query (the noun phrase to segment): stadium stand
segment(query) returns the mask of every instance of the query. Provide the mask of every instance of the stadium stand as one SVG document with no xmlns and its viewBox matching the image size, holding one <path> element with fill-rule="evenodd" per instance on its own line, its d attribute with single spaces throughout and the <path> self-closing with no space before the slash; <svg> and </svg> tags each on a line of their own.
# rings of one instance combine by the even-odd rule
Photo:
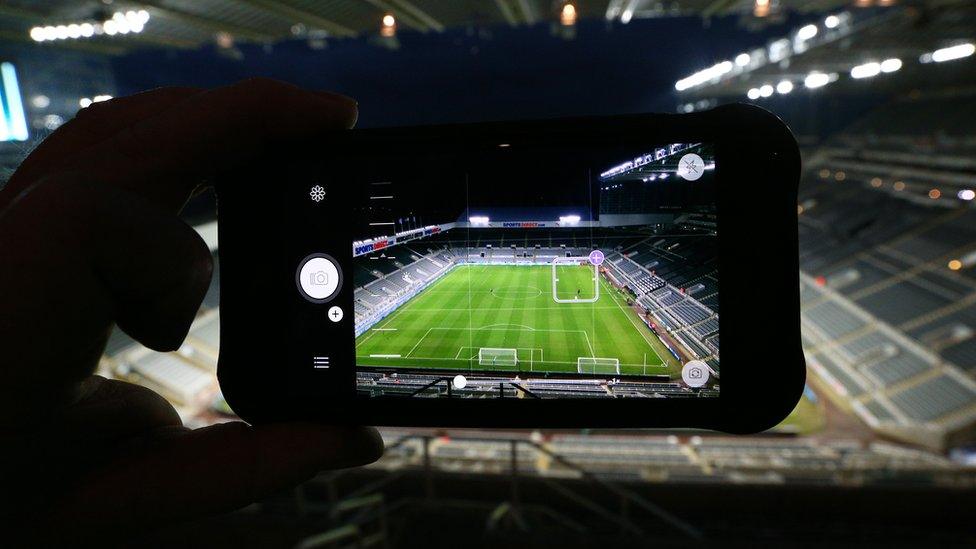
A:
<svg viewBox="0 0 976 549">
<path fill-rule="evenodd" d="M 717 268 L 706 260 L 711 243 L 704 237 L 692 235 L 688 236 L 664 238 L 650 237 L 634 244 L 620 252 L 607 254 L 607 267 L 615 278 L 636 296 L 636 302 L 689 349 L 695 357 L 706 359 L 720 354 L 717 339 L 710 341 L 706 339 L 718 330 Z M 679 265 L 687 260 L 691 265 L 685 269 Z M 681 287 L 682 283 L 689 284 L 689 290 Z M 677 254 L 678 247 L 686 256 Z"/>
<path fill-rule="evenodd" d="M 976 248 L 976 210 L 955 197 L 959 188 L 970 184 L 976 143 L 963 132 L 955 112 L 947 116 L 946 105 L 956 105 L 961 113 L 973 109 L 973 91 L 908 96 L 881 107 L 826 143 L 804 174 L 798 205 L 800 246 L 802 321 L 809 365 L 840 400 L 876 429 L 901 439 L 940 448 L 971 431 L 976 423 L 976 383 L 971 376 L 976 368 L 976 277 L 966 265 Z"/>
<path fill-rule="evenodd" d="M 958 469 L 947 459 L 927 452 L 880 442 L 866 443 L 856 440 L 833 440 L 825 443 L 816 439 L 774 438 L 746 440 L 722 436 L 555 434 L 536 444 L 524 435 L 487 434 L 479 437 L 463 432 L 452 432 L 449 437 L 433 438 L 421 436 L 407 430 L 385 429 L 383 434 L 388 446 L 397 448 L 372 467 L 400 469 L 423 466 L 423 455 L 430 455 L 432 466 L 445 471 L 505 473 L 512 462 L 512 447 L 514 442 L 519 472 L 550 477 L 578 477 L 581 472 L 612 480 L 703 483 L 716 482 L 757 482 L 766 484 L 855 485 L 890 483 L 899 479 L 921 485 L 954 482 L 972 486 L 975 480 L 972 473 Z"/>
</svg>

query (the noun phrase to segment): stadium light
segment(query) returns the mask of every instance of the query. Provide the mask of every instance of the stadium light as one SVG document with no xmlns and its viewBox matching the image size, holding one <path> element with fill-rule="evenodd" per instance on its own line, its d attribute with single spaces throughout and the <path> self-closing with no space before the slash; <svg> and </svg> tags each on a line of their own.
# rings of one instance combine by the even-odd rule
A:
<svg viewBox="0 0 976 549">
<path fill-rule="evenodd" d="M 770 8 L 770 4 L 769 0 L 755 0 L 754 8 L 753 12 L 754 16 L 759 18 L 767 16 L 769 13 Z"/>
<path fill-rule="evenodd" d="M 565 225 L 578 225 L 581 219 L 580 215 L 568 215 L 564 216 L 560 216 L 559 219 L 560 224 Z"/>
<path fill-rule="evenodd" d="M 485 216 L 470 216 L 469 219 L 469 223 L 476 226 L 487 226 L 490 221 L 489 217 Z"/>
<path fill-rule="evenodd" d="M 716 79 L 729 72 L 733 69 L 733 63 L 729 61 L 724 61 L 697 72 L 688 77 L 678 80 L 675 84 L 676 91 L 683 91 L 689 88 L 701 85 L 711 80 Z"/>
<path fill-rule="evenodd" d="M 770 84 L 764 84 L 759 88 L 760 96 L 764 98 L 768 98 L 773 94 L 774 90 L 773 86 Z"/>
<path fill-rule="evenodd" d="M 380 34 L 384 37 L 389 38 L 393 37 L 396 33 L 396 21 L 395 17 L 391 14 L 387 13 L 382 17 Z"/>
<path fill-rule="evenodd" d="M 118 34 L 141 33 L 150 19 L 150 13 L 145 10 L 131 10 L 124 12 L 115 12 L 110 18 L 100 22 L 85 22 L 60 25 L 37 26 L 30 29 L 29 34 L 30 38 L 36 42 L 88 38 L 97 35 L 103 35 L 113 36 Z"/>
<path fill-rule="evenodd" d="M 735 57 L 734 61 L 736 66 L 743 67 L 749 64 L 751 60 L 751 56 L 747 53 L 741 53 Z"/>
<path fill-rule="evenodd" d="M 564 4 L 561 10 L 560 17 L 560 21 L 563 26 L 572 26 L 576 24 L 577 20 L 577 10 L 574 4 L 569 2 Z"/>
<path fill-rule="evenodd" d="M 621 14 L 620 19 L 622 24 L 626 25 L 630 22 L 634 14 L 636 2 L 630 2 Z"/>
<path fill-rule="evenodd" d="M 833 29 L 839 26 L 840 22 L 840 18 L 836 15 L 830 15 L 825 18 L 824 23 L 825 27 L 829 29 Z"/>
<path fill-rule="evenodd" d="M 881 67 L 880 63 L 874 62 L 869 62 L 853 67 L 850 72 L 850 76 L 855 79 L 860 79 L 874 77 L 881 73 Z"/>
<path fill-rule="evenodd" d="M 747 95 L 748 99 L 753 100 L 759 99 L 761 94 L 760 95 L 760 90 L 757 88 L 752 88 L 748 90 Z"/>
<path fill-rule="evenodd" d="M 82 97 L 79 101 L 79 106 L 82 108 L 86 108 L 94 103 L 100 102 L 107 101 L 113 98 L 113 96 L 105 94 L 97 95 L 92 98 L 86 97 Z"/>
<path fill-rule="evenodd" d="M 8 62 L 2 62 L 0 66 L 0 84 L 2 88 L 3 101 L 0 101 L 0 142 L 7 141 L 26 141 L 29 135 L 25 110 L 22 101 L 20 86 L 14 65 Z"/>
<path fill-rule="evenodd" d="M 800 28 L 797 32 L 796 37 L 799 40 L 804 41 L 809 40 L 816 36 L 818 32 L 818 28 L 815 24 L 810 24 Z"/>
<path fill-rule="evenodd" d="M 821 72 L 810 72 L 804 80 L 804 86 L 809 89 L 816 89 L 827 85 L 831 80 L 831 76 Z"/>
<path fill-rule="evenodd" d="M 903 64 L 901 60 L 897 58 L 890 58 L 885 60 L 880 63 L 880 68 L 883 73 L 891 73 L 896 71 L 900 69 Z"/>
<path fill-rule="evenodd" d="M 962 43 L 954 46 L 938 49 L 930 53 L 923 54 L 919 59 L 921 63 L 936 62 L 942 62 L 960 59 L 973 55 L 976 50 L 976 46 L 972 43 Z"/>
<path fill-rule="evenodd" d="M 792 82 L 788 80 L 782 80 L 777 84 L 776 89 L 777 92 L 784 95 L 789 93 L 795 88 Z"/>
</svg>

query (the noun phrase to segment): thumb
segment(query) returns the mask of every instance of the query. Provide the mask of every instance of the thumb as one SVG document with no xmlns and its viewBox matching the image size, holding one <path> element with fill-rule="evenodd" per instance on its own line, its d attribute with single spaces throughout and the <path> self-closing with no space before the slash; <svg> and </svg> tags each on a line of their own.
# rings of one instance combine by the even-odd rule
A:
<svg viewBox="0 0 976 549">
<path fill-rule="evenodd" d="M 78 489 L 56 507 L 51 522 L 65 525 L 60 535 L 81 539 L 110 532 L 120 536 L 183 520 L 237 509 L 271 494 L 298 484 L 322 470 L 352 467 L 373 462 L 382 455 L 383 443 L 376 429 L 365 427 L 335 427 L 304 423 L 272 424 L 252 427 L 240 422 L 230 422 L 168 437 L 133 454 L 123 456 L 83 482 Z"/>
<path fill-rule="evenodd" d="M 92 373 L 113 322 L 142 343 L 156 350 L 174 350 L 183 340 L 209 284 L 212 266 L 209 250 L 200 237 L 179 218 L 133 193 L 79 176 L 65 175 L 44 179 L 20 195 L 0 216 L 0 287 L 4 288 L 4 314 L 0 316 L 0 338 L 6 343 L 0 350 L 0 371 L 8 381 L 0 391 L 0 413 L 18 403 L 26 410 L 42 410 L 62 404 L 80 381 Z"/>
</svg>

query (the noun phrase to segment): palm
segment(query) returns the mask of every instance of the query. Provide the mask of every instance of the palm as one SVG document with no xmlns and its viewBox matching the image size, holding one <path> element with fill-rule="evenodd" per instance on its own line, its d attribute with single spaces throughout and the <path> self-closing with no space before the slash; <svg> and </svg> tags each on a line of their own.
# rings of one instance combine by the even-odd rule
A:
<svg viewBox="0 0 976 549">
<path fill-rule="evenodd" d="M 198 235 L 175 215 L 205 179 L 276 142 L 299 139 L 316 132 L 348 128 L 355 122 L 355 104 L 338 95 L 310 92 L 279 83 L 257 80 L 213 90 L 165 88 L 89 107 L 43 142 L 23 163 L 0 194 L 0 344 L 0 433 L 6 449 L 7 500 L 17 506 L 3 510 L 3 517 L 29 535 L 81 539 L 111 531 L 118 536 L 183 519 L 243 506 L 270 492 L 299 482 L 321 469 L 346 467 L 374 461 L 383 449 L 376 430 L 297 423 L 255 426 L 232 422 L 196 430 L 185 429 L 174 409 L 160 396 L 145 388 L 92 375 L 113 324 L 153 350 L 166 351 L 179 347 L 203 297 L 212 272 L 211 255 Z"/>
</svg>

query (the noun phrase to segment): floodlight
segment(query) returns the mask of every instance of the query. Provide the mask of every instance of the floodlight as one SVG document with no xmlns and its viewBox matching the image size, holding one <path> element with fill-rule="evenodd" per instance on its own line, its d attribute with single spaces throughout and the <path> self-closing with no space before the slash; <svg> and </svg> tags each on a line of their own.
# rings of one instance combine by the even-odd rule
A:
<svg viewBox="0 0 976 549">
<path fill-rule="evenodd" d="M 889 73 L 894 72 L 898 70 L 902 67 L 902 61 L 897 58 L 890 58 L 885 60 L 880 63 L 880 67 L 881 71 L 885 73 Z"/>
<path fill-rule="evenodd" d="M 881 67 L 880 63 L 874 62 L 869 62 L 853 67 L 850 72 L 851 77 L 855 79 L 860 79 L 873 77 L 881 73 Z"/>
<path fill-rule="evenodd" d="M 799 29 L 796 36 L 798 40 L 808 40 L 816 36 L 818 32 L 817 26 L 813 24 L 809 24 Z"/>
<path fill-rule="evenodd" d="M 805 87 L 812 89 L 823 87 L 830 82 L 830 76 L 827 74 L 819 72 L 810 72 L 804 80 Z"/>
<path fill-rule="evenodd" d="M 970 42 L 949 47 L 943 48 L 936 50 L 931 53 L 931 60 L 935 62 L 942 62 L 964 58 L 972 55 L 976 50 L 976 46 Z"/>
</svg>

